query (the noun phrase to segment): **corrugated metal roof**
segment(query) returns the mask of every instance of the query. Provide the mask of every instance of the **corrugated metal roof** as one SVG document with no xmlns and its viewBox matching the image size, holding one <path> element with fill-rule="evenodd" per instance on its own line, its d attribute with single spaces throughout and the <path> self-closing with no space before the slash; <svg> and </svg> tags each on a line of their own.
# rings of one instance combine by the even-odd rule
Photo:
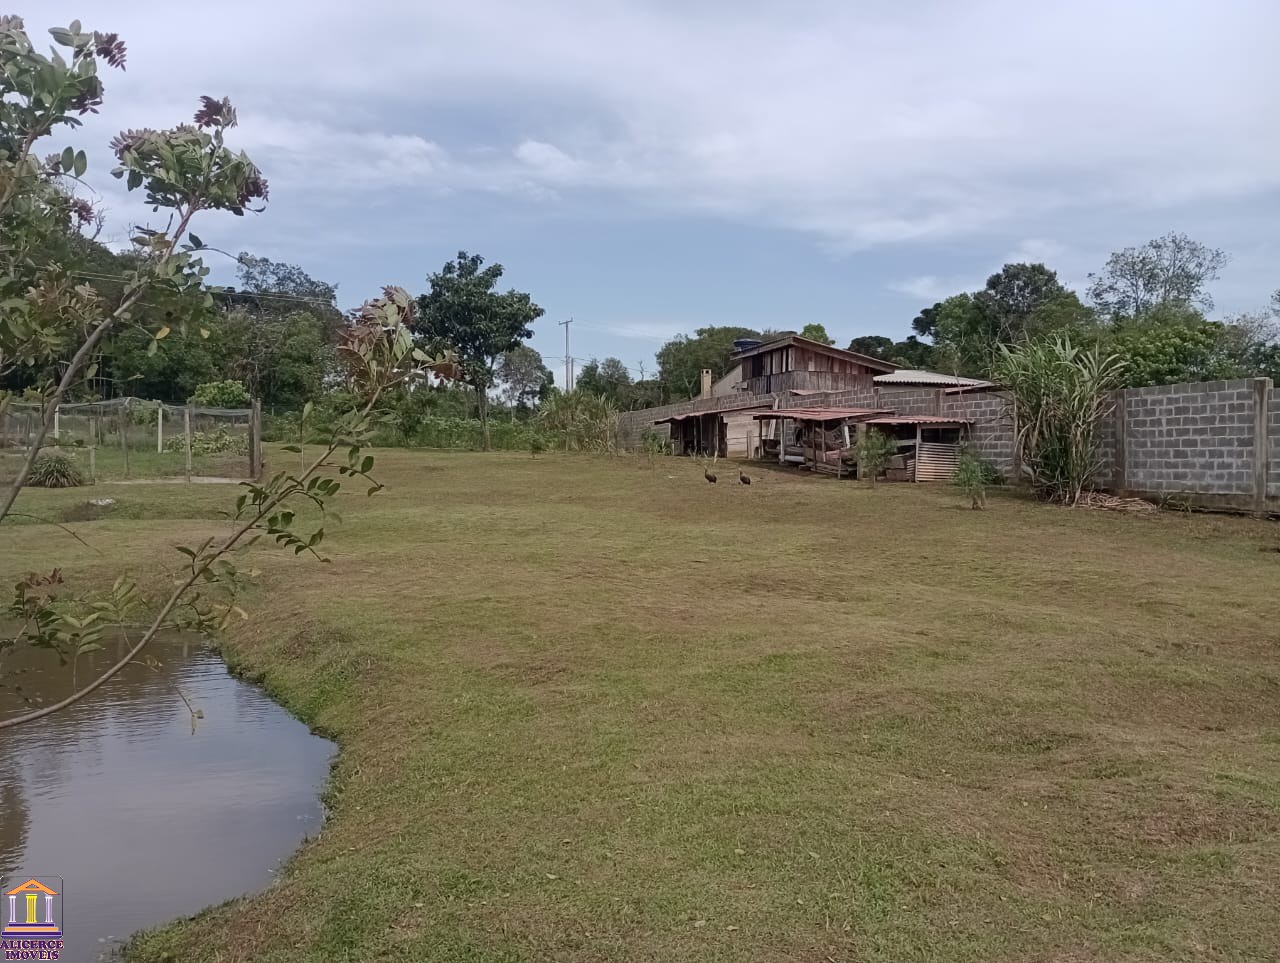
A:
<svg viewBox="0 0 1280 963">
<path fill-rule="evenodd" d="M 839 420 L 849 418 L 864 418 L 871 416 L 892 414 L 892 409 L 834 408 L 794 408 L 774 410 L 753 416 L 757 420 L 771 420 L 780 419 L 822 421 Z"/>
<path fill-rule="evenodd" d="M 871 418 L 865 423 L 873 425 L 950 425 L 971 424 L 970 420 L 942 416 L 924 415 L 917 415 L 913 416 L 888 416 Z"/>
<path fill-rule="evenodd" d="M 710 415 L 716 415 L 770 407 L 769 403 L 753 403 L 714 409 L 688 412 L 683 414 L 670 416 L 654 421 L 653 424 L 661 424 Z"/>
<path fill-rule="evenodd" d="M 874 376 L 873 381 L 877 384 L 906 384 L 943 386 L 978 387 L 989 386 L 991 382 L 919 369 L 901 369 L 891 373 Z"/>
</svg>

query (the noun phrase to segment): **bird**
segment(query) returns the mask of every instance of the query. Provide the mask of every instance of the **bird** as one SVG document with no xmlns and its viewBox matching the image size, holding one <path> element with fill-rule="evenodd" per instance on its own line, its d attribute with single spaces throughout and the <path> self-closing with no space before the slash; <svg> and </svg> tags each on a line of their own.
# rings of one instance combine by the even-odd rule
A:
<svg viewBox="0 0 1280 963">
<path fill-rule="evenodd" d="M 752 482 L 751 478 L 744 473 L 740 468 L 739 476 L 739 480 L 741 484 L 746 485 L 750 485 Z"/>
<path fill-rule="evenodd" d="M 717 476 L 708 470 L 704 468 L 704 477 L 709 483 L 713 484 L 717 484 Z"/>
</svg>

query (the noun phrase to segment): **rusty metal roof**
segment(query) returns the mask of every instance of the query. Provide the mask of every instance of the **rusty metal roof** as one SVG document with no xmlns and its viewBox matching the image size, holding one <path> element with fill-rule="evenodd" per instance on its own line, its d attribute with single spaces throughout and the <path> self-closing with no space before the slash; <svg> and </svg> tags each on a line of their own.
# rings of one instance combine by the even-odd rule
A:
<svg viewBox="0 0 1280 963">
<path fill-rule="evenodd" d="M 717 415 L 769 407 L 769 403 L 758 403 L 745 404 L 709 410 L 694 411 L 670 416 L 654 421 L 653 424 L 661 424 L 710 415 Z"/>
<path fill-rule="evenodd" d="M 773 420 L 782 419 L 808 421 L 827 421 L 853 418 L 864 419 L 872 416 L 893 414 L 893 409 L 836 408 L 808 408 L 798 407 L 794 408 L 774 410 L 752 416 L 757 420 Z"/>
<path fill-rule="evenodd" d="M 970 420 L 942 416 L 926 415 L 902 416 L 893 415 L 889 416 L 871 418 L 865 423 L 875 425 L 952 425 L 971 424 Z"/>
</svg>

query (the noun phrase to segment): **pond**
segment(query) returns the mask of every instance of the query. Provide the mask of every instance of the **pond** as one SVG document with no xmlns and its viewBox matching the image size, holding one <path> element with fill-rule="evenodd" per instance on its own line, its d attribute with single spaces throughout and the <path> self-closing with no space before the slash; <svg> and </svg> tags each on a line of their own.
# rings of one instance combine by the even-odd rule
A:
<svg viewBox="0 0 1280 963">
<path fill-rule="evenodd" d="M 47 719 L 0 733 L 0 876 L 62 876 L 64 960 L 85 963 L 102 959 L 133 933 L 270 884 L 281 862 L 322 825 L 320 795 L 336 747 L 317 737 L 258 688 L 231 677 L 217 653 L 192 640 L 154 643 L 151 666 L 133 664 L 82 702 Z M 8 652 L 0 663 L 0 718 L 71 693 L 71 671 L 49 652 L 27 648 Z M 115 660 L 117 642 L 83 659 L 77 670 L 81 683 Z M 179 693 L 204 715 L 194 722 Z"/>
</svg>

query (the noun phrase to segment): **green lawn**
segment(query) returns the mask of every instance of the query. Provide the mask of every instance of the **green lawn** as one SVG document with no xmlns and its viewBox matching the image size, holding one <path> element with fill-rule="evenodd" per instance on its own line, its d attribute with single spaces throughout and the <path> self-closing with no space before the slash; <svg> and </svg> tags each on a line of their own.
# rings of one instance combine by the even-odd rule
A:
<svg viewBox="0 0 1280 963">
<path fill-rule="evenodd" d="M 1004 493 L 975 513 L 949 488 L 860 484 L 755 468 L 756 484 L 708 486 L 691 460 L 386 452 L 376 471 L 391 487 L 373 500 L 343 495 L 345 524 L 326 538 L 329 566 L 261 551 L 253 619 L 229 641 L 228 656 L 342 746 L 328 798 L 332 820 L 264 896 L 227 905 L 135 941 L 135 960 L 249 961 L 961 961 L 1275 960 L 1280 934 L 1280 557 L 1275 524 L 1204 516 L 1142 517 L 1041 506 Z M 97 555 L 43 523 L 15 524 L 0 536 L 0 577 L 10 582 L 23 568 L 60 565 L 69 577 L 103 581 L 121 557 L 155 569 L 172 545 L 226 529 L 215 513 L 235 497 L 234 487 L 98 486 L 91 491 L 31 492 L 18 508 L 50 519 L 74 518 L 88 496 L 120 499 L 109 517 L 73 526 Z"/>
</svg>

